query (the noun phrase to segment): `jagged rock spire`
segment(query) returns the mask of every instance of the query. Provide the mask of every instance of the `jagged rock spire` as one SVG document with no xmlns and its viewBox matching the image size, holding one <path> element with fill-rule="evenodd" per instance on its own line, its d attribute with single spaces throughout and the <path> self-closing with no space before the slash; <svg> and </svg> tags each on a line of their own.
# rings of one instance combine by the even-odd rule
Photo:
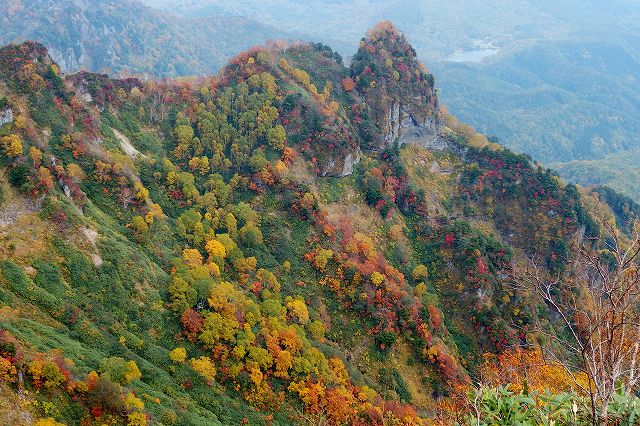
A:
<svg viewBox="0 0 640 426">
<path fill-rule="evenodd" d="M 417 59 L 416 52 L 403 34 L 398 31 L 390 21 L 383 21 L 368 31 L 352 61 L 351 76 L 355 82 L 357 90 L 370 106 L 373 118 L 378 130 L 378 137 L 371 148 L 380 149 L 398 143 L 404 143 L 414 139 L 429 144 L 437 139 L 438 123 L 437 116 L 438 102 L 434 87 L 434 78 Z"/>
</svg>

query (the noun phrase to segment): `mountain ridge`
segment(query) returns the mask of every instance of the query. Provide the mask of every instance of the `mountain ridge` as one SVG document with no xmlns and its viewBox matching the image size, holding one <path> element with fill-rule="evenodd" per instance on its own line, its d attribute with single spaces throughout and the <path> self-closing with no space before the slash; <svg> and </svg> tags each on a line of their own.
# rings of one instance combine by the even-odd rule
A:
<svg viewBox="0 0 640 426">
<path fill-rule="evenodd" d="M 295 43 L 253 48 L 234 57 L 218 76 L 191 80 L 117 79 L 85 72 L 65 77 L 41 44 L 27 43 L 0 48 L 0 112 L 11 110 L 11 119 L 0 127 L 0 211 L 16 213 L 0 233 L 6 243 L 0 250 L 0 366 L 10 379 L 2 381 L 3 391 L 25 401 L 24 415 L 72 424 L 110 422 L 117 424 L 387 424 L 419 425 L 430 419 L 483 369 L 484 354 L 500 354 L 526 342 L 535 324 L 554 334 L 557 327 L 542 301 L 513 285 L 523 259 L 536 254 L 551 273 L 562 273 L 577 236 L 597 237 L 614 214 L 596 194 L 563 182 L 552 172 L 490 141 L 439 108 L 434 83 L 404 36 L 388 23 L 382 23 L 366 36 L 357 59 L 348 70 L 331 49 L 319 44 Z M 635 214 L 622 206 L 617 214 L 626 225 Z M 14 207 L 28 200 L 38 201 L 18 212 Z M 403 144 L 416 128 L 423 133 Z M 396 103 L 407 106 L 392 114 Z"/>
<path fill-rule="evenodd" d="M 286 32 L 244 18 L 236 17 L 192 19 L 170 15 L 150 8 L 135 0 L 117 1 L 99 0 L 53 3 L 41 0 L 25 3 L 12 0 L 1 0 L 0 5 L 0 18 L 5 26 L 0 35 L 0 44 L 31 39 L 44 43 L 64 71 L 88 70 L 148 74 L 158 76 L 180 76 L 196 74 L 206 75 L 216 71 L 237 51 L 268 40 L 286 37 Z"/>
<path fill-rule="evenodd" d="M 500 18 L 486 17 L 486 8 L 449 2 L 417 6 L 404 0 L 382 4 L 376 0 L 365 0 L 351 4 L 317 1 L 304 8 L 287 1 L 221 3 L 214 0 L 186 3 L 146 2 L 161 12 L 130 3 L 98 1 L 88 12 L 85 3 L 59 2 L 53 5 L 40 0 L 24 3 L 14 0 L 0 2 L 0 44 L 30 38 L 45 42 L 64 71 L 76 71 L 83 68 L 91 71 L 164 77 L 210 74 L 219 70 L 238 51 L 271 39 L 319 40 L 337 48 L 342 55 L 349 55 L 356 47 L 361 32 L 378 20 L 394 18 L 401 28 L 412 35 L 419 54 L 431 62 L 431 72 L 438 76 L 441 102 L 449 106 L 454 114 L 475 126 L 479 132 L 497 137 L 507 146 L 557 167 L 566 179 L 578 178 L 577 183 L 599 184 L 609 178 L 599 167 L 591 166 L 593 180 L 585 180 L 574 172 L 575 165 L 559 165 L 575 160 L 593 161 L 635 149 L 639 127 L 636 111 L 638 103 L 638 78 L 632 65 L 638 62 L 636 12 L 629 2 L 617 1 L 614 8 L 604 9 L 596 2 L 584 3 L 577 7 L 519 0 L 506 0 L 495 5 L 493 11 Z M 456 51 L 495 53 L 480 62 L 449 62 L 445 59 Z M 633 198 L 640 190 L 633 179 L 618 179 L 611 184 Z M 334 22 L 331 27 L 313 20 L 323 15 L 323 22 Z M 133 41 L 136 37 L 145 40 L 139 46 Z M 584 34 L 585 22 L 589 22 L 589 34 Z M 630 164 L 631 173 L 635 173 L 638 164 Z M 77 11 L 71 18 L 64 10 Z M 613 14 L 614 10 L 625 10 L 625 14 Z M 514 15 L 515 10 L 527 12 Z"/>
</svg>

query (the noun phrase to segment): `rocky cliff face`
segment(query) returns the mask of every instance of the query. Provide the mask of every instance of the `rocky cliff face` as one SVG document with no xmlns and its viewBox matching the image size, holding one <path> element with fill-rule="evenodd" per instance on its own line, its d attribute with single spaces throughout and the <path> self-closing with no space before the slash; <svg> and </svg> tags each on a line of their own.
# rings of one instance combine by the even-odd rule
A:
<svg viewBox="0 0 640 426">
<path fill-rule="evenodd" d="M 298 93 L 290 93 L 283 103 L 287 132 L 292 139 L 301 142 L 301 149 L 312 161 L 319 176 L 343 177 L 351 174 L 363 155 L 379 152 L 396 145 L 413 144 L 432 149 L 442 150 L 448 147 L 445 139 L 440 136 L 442 126 L 438 111 L 438 102 L 433 77 L 417 59 L 415 52 L 404 36 L 395 29 L 391 23 L 386 22 L 378 25 L 366 34 L 348 72 L 328 48 L 318 45 L 299 45 L 286 50 L 286 58 L 270 61 L 280 65 L 269 70 L 277 76 L 298 87 Z M 237 74 L 237 69 L 245 67 L 235 58 L 224 74 L 229 78 Z M 282 53 L 271 51 L 265 57 L 272 55 L 279 57 Z M 324 87 L 316 87 L 312 82 L 323 83 Z"/>
<path fill-rule="evenodd" d="M 392 99 L 390 103 L 390 107 L 384 121 L 384 127 L 386 131 L 384 135 L 384 146 L 392 146 L 397 143 L 398 145 L 407 144 L 416 144 L 428 148 L 441 150 L 447 148 L 446 140 L 439 136 L 442 127 L 442 123 L 435 114 L 424 114 L 424 111 L 420 111 L 421 105 L 415 106 L 405 104 L 399 99 Z"/>
<path fill-rule="evenodd" d="M 436 147 L 442 144 L 438 135 L 441 125 L 437 115 L 438 102 L 434 87 L 434 78 L 417 59 L 415 51 L 403 35 L 396 30 L 390 22 L 383 22 L 372 29 L 362 41 L 360 47 L 353 60 L 351 67 L 351 77 L 354 81 L 358 92 L 366 101 L 370 109 L 370 115 L 378 134 L 371 144 L 371 149 L 383 149 L 397 144 L 412 143 Z"/>
<path fill-rule="evenodd" d="M 12 122 L 14 118 L 13 117 L 13 112 L 11 108 L 8 108 L 4 110 L 0 110 L 0 126 L 4 125 L 4 124 Z"/>
<path fill-rule="evenodd" d="M 345 177 L 352 174 L 355 166 L 361 161 L 362 153 L 359 147 L 356 148 L 344 156 L 338 156 L 329 158 L 328 162 L 321 173 L 321 176 L 326 177 L 328 176 L 333 177 Z"/>
<path fill-rule="evenodd" d="M 76 46 L 65 46 L 52 44 L 49 50 L 51 57 L 60 65 L 62 69 L 68 71 L 77 70 L 83 68 L 92 68 L 93 63 L 90 59 L 90 55 L 87 54 L 87 44 L 78 40 Z"/>
</svg>

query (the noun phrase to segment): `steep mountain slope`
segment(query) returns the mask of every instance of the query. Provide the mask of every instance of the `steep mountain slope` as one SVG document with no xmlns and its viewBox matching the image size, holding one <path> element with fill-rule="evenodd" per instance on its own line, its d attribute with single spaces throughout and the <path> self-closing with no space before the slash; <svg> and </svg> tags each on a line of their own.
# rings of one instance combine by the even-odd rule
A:
<svg viewBox="0 0 640 426">
<path fill-rule="evenodd" d="M 371 117 L 376 126 L 375 133 L 379 136 L 372 139 L 372 145 L 381 148 L 387 148 L 413 140 L 431 139 L 432 143 L 436 143 L 439 124 L 439 120 L 436 116 L 438 104 L 435 92 L 433 75 L 427 73 L 426 68 L 417 61 L 415 51 L 403 36 L 397 37 L 395 29 L 389 20 L 367 33 L 367 39 L 363 39 L 351 65 L 351 74 L 358 92 L 367 103 L 371 110 Z"/>
<path fill-rule="evenodd" d="M 535 254 L 547 270 L 560 273 L 578 235 L 599 236 L 600 224 L 615 217 L 599 197 L 562 182 L 555 174 L 487 140 L 439 109 L 432 77 L 417 60 L 414 49 L 388 22 L 370 30 L 349 70 L 328 47 L 302 43 L 254 48 L 233 58 L 218 76 L 190 81 L 139 81 L 83 72 L 65 77 L 41 45 L 29 42 L 0 49 L 0 239 L 0 349 L 0 418 L 26 423 L 41 416 L 69 424 L 241 424 L 420 425 L 431 419 L 476 375 L 484 353 L 501 353 L 514 344 L 527 342 L 533 324 L 555 334 L 553 316 L 535 296 L 514 284 L 522 260 Z M 624 207 L 615 214 L 628 225 Z M 16 421 L 15 404 L 23 408 Z"/>
<path fill-rule="evenodd" d="M 156 76 L 176 76 L 209 74 L 218 70 L 234 54 L 255 44 L 284 37 L 286 32 L 243 18 L 222 18 L 188 19 L 170 15 L 153 10 L 136 1 L 117 1 L 101 0 L 79 1 L 68 0 L 53 2 L 42 0 L 27 1 L 13 0 L 1 0 L 0 5 L 0 45 L 18 41 L 35 40 L 44 44 L 58 64 L 64 71 L 77 71 L 81 69 L 96 71 L 146 73 Z"/>
<path fill-rule="evenodd" d="M 431 71 L 438 77 L 441 101 L 455 114 L 484 133 L 497 136 L 506 146 L 545 162 L 563 163 L 575 160 L 597 160 L 629 150 L 636 150 L 640 125 L 638 121 L 640 44 L 639 11 L 634 2 L 622 0 L 603 6 L 600 1 L 554 3 L 523 0 L 505 0 L 498 2 L 438 1 L 422 2 L 363 0 L 355 2 L 314 1 L 301 4 L 287 0 L 221 2 L 216 0 L 181 1 L 147 0 L 147 4 L 165 11 L 152 10 L 135 1 L 111 2 L 105 0 L 49 2 L 37 1 L 3 0 L 0 4 L 0 43 L 30 39 L 43 42 L 64 71 L 76 71 L 81 68 L 95 71 L 145 73 L 160 77 L 210 74 L 217 71 L 235 52 L 269 39 L 296 38 L 321 41 L 335 47 L 343 56 L 350 57 L 365 29 L 378 20 L 391 19 L 412 36 L 417 52 L 432 63 Z M 640 190 L 636 181 L 626 180 L 616 186 L 632 196 Z M 587 183 L 597 184 L 608 179 L 607 174 L 592 166 L 595 175 Z M 563 177 L 571 179 L 576 173 L 566 173 Z M 634 162 L 632 172 L 639 166 Z"/>
<path fill-rule="evenodd" d="M 278 27 L 309 32 L 313 38 L 335 47 L 347 58 L 356 47 L 362 32 L 376 21 L 390 19 L 412 37 L 414 46 L 421 57 L 428 60 L 439 84 L 441 102 L 449 107 L 451 112 L 483 133 L 497 136 L 508 148 L 527 153 L 540 161 L 557 163 L 575 160 L 597 160 L 613 154 L 638 148 L 640 91 L 640 44 L 639 9 L 636 2 L 565 1 L 561 2 L 516 0 L 485 2 L 460 0 L 415 2 L 402 0 L 385 1 L 365 0 L 350 2 L 316 0 L 303 5 L 287 0 L 226 2 L 215 0 L 181 1 L 147 0 L 149 4 L 186 16 L 246 16 Z M 607 179 L 607 174 L 592 166 L 585 182 L 595 184 Z M 617 185 L 633 196 L 640 190 L 638 181 L 628 180 Z M 640 166 L 636 161 L 632 165 L 634 174 Z M 576 173 L 562 174 L 571 179 Z"/>
</svg>

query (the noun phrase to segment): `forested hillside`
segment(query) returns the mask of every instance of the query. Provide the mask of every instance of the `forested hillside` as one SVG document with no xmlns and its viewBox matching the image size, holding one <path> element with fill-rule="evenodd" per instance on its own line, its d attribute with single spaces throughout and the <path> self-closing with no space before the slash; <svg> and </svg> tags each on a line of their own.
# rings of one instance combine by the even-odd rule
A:
<svg viewBox="0 0 640 426">
<path fill-rule="evenodd" d="M 564 176 L 574 182 L 584 185 L 605 185 L 631 197 L 635 200 L 640 200 L 640 188 L 637 183 L 640 182 L 640 149 L 633 149 L 617 153 L 608 155 L 601 159 L 595 160 L 575 160 L 565 163 L 561 163 L 553 164 L 552 167 L 557 170 Z"/>
<path fill-rule="evenodd" d="M 613 422 L 628 420 L 640 405 L 629 389 L 596 397 L 587 390 L 594 377 L 588 363 L 572 366 L 577 356 L 560 343 L 573 341 L 556 307 L 586 294 L 576 253 L 595 253 L 603 275 L 621 270 L 618 282 L 635 283 L 637 259 L 619 261 L 617 248 L 633 250 L 637 206 L 608 189 L 591 192 L 562 181 L 555 173 L 487 139 L 439 108 L 435 79 L 403 35 L 385 21 L 366 33 L 348 69 L 337 54 L 322 44 L 274 43 L 237 54 L 216 77 L 155 81 L 88 73 L 64 74 L 41 44 L 30 42 L 0 48 L 0 424 L 36 425 L 377 425 L 478 424 L 474 416 L 487 411 L 486 424 L 504 406 L 524 424 L 589 424 L 602 414 Z M 528 260 L 535 266 L 536 278 L 557 278 L 552 295 L 536 291 Z M 584 310 L 568 328 L 588 334 L 591 311 Z M 631 348 L 635 331 L 620 337 L 620 347 Z"/>
<path fill-rule="evenodd" d="M 441 101 L 452 113 L 485 134 L 498 137 L 503 145 L 548 163 L 562 164 L 574 161 L 597 161 L 618 154 L 637 151 L 640 132 L 639 114 L 640 12 L 634 0 L 618 0 L 613 2 L 566 0 L 561 2 L 520 0 L 486 2 L 432 0 L 420 3 L 404 0 L 311 1 L 304 3 L 288 0 L 195 1 L 137 0 L 44 1 L 2 0 L 0 4 L 0 44 L 30 40 L 42 42 L 65 72 L 76 72 L 81 69 L 123 75 L 143 73 L 155 78 L 215 74 L 237 52 L 271 39 L 304 40 L 330 45 L 349 62 L 363 32 L 377 21 L 390 19 L 411 36 L 417 53 L 432 64 L 432 72 L 438 77 Z M 600 167 L 589 166 L 590 172 L 577 182 L 595 184 L 611 179 Z M 617 179 L 611 184 L 634 198 L 640 190 L 637 180 Z M 564 178 L 573 179 L 576 175 L 572 166 L 559 168 Z M 635 175 L 639 166 L 636 161 L 630 165 Z"/>
<path fill-rule="evenodd" d="M 144 0 L 147 4 L 184 16 L 243 16 L 296 33 L 308 34 L 314 39 L 334 47 L 346 58 L 350 57 L 365 28 L 380 20 L 390 19 L 412 38 L 413 45 L 421 57 L 430 63 L 439 83 L 441 101 L 455 115 L 485 134 L 497 136 L 504 145 L 518 152 L 524 152 L 543 162 L 567 163 L 573 160 L 601 160 L 608 156 L 637 151 L 639 146 L 640 64 L 640 9 L 635 1 L 622 0 L 609 2 L 568 0 L 556 1 L 504 0 L 490 2 L 458 0 L 416 2 L 404 0 L 311 1 L 304 4 L 289 0 L 243 1 L 230 2 L 215 0 L 180 1 Z M 618 189 L 637 199 L 640 186 L 637 179 L 617 179 L 613 182 L 602 168 L 586 164 L 589 172 L 579 177 L 578 183 L 596 184 L 609 180 Z M 573 165 L 560 169 L 564 178 L 571 179 L 577 176 Z M 640 163 L 627 161 L 632 174 L 637 174 Z"/>
</svg>

